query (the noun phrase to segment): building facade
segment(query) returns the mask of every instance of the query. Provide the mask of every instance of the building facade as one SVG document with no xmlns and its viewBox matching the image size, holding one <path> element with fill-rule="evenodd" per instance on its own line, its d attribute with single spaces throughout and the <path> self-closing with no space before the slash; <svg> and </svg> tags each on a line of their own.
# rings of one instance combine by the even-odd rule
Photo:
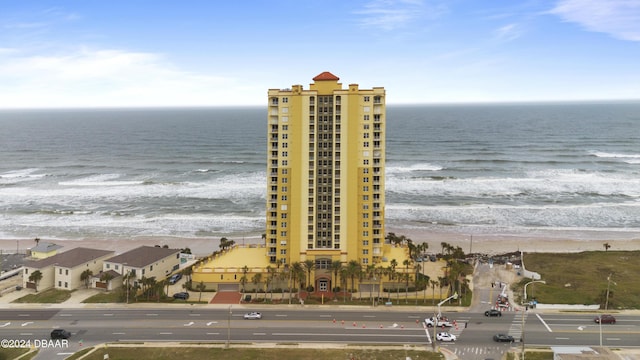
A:
<svg viewBox="0 0 640 360">
<path fill-rule="evenodd" d="M 114 252 L 109 250 L 105 250 L 84 248 L 75 248 L 37 261 L 27 262 L 24 267 L 23 282 L 23 287 L 41 290 L 45 290 L 52 287 L 63 290 L 72 290 L 83 287 L 85 284 L 81 279 L 81 275 L 84 271 L 89 270 L 94 274 L 98 273 L 102 268 L 104 260 L 112 256 Z M 41 277 L 37 284 L 28 278 L 36 271 L 40 271 Z"/>
<path fill-rule="evenodd" d="M 269 89 L 268 96 L 266 245 L 268 262 L 277 266 L 314 261 L 314 278 L 311 285 L 321 292 L 331 288 L 331 265 L 335 260 L 346 264 L 354 260 L 363 267 L 382 263 L 385 244 L 384 210 L 385 206 L 385 143 L 386 121 L 385 88 L 360 89 L 357 83 L 343 88 L 338 77 L 328 72 L 323 72 L 314 78 L 308 90 L 301 85 L 294 85 L 289 89 Z"/>
</svg>

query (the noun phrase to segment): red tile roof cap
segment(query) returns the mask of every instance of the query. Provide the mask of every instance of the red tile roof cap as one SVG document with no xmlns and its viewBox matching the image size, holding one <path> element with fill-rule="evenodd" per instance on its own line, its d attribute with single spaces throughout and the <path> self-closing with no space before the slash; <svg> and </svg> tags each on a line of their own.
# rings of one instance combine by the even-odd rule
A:
<svg viewBox="0 0 640 360">
<path fill-rule="evenodd" d="M 340 78 L 327 71 L 325 71 L 313 78 L 314 81 L 324 81 L 331 80 L 338 81 L 339 79 Z"/>
</svg>

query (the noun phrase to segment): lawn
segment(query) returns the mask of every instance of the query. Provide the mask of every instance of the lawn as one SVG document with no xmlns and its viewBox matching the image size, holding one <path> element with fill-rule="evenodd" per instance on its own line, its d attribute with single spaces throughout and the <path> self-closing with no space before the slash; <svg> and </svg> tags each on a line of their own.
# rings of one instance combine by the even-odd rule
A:
<svg viewBox="0 0 640 360">
<path fill-rule="evenodd" d="M 609 288 L 608 309 L 640 309 L 640 283 L 638 279 L 640 272 L 640 251 L 591 251 L 578 253 L 525 253 L 524 262 L 528 270 L 538 272 L 546 284 L 535 283 L 527 286 L 527 294 L 529 299 L 536 298 L 540 303 L 579 304 L 599 304 L 604 308 L 607 296 L 607 288 Z M 523 294 L 522 286 L 532 280 L 524 278 L 514 289 L 515 294 Z"/>
<path fill-rule="evenodd" d="M 363 360 L 404 360 L 408 358 L 415 360 L 441 360 L 445 358 L 439 353 L 420 350 L 390 350 L 370 348 L 366 349 L 317 349 L 281 348 L 277 349 L 249 348 L 234 348 L 228 349 L 200 347 L 111 347 L 99 349 L 84 359 L 89 360 L 102 360 L 107 353 L 110 359 L 127 360 L 158 360 L 182 358 L 200 359 L 269 360 Z"/>
<path fill-rule="evenodd" d="M 65 301 L 71 297 L 72 291 L 64 290 L 53 289 L 49 289 L 44 291 L 33 294 L 26 295 L 13 301 L 15 303 L 61 303 Z"/>
</svg>

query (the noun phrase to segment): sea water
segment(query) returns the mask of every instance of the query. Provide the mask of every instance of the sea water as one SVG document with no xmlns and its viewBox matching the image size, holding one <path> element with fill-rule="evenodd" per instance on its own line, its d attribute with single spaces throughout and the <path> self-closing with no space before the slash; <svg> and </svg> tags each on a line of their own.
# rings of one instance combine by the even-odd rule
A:
<svg viewBox="0 0 640 360">
<path fill-rule="evenodd" d="M 0 238 L 122 239 L 139 236 L 212 237 L 261 236 L 265 227 L 267 107 L 240 107 L 236 108 L 0 110 Z M 403 229 L 472 234 L 519 234 L 542 231 L 599 232 L 640 235 L 640 102 L 387 106 L 386 227 L 402 234 Z"/>
</svg>

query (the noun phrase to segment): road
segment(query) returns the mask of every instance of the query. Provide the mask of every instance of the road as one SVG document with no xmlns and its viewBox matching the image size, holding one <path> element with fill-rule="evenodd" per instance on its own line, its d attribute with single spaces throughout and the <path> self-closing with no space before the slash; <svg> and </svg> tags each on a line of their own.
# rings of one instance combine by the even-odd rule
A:
<svg viewBox="0 0 640 360">
<path fill-rule="evenodd" d="M 4 339 L 48 339 L 51 329 L 61 327 L 71 331 L 72 337 L 68 348 L 47 348 L 44 354 L 60 356 L 97 343 L 124 341 L 170 341 L 259 342 L 308 342 L 382 344 L 411 344 L 428 346 L 434 330 L 423 328 L 423 318 L 434 311 L 430 307 L 423 310 L 404 310 L 384 311 L 379 308 L 374 310 L 308 309 L 272 308 L 268 309 L 246 308 L 217 309 L 184 307 L 164 308 L 137 309 L 22 309 L 0 310 L 0 337 Z M 522 336 L 522 312 L 506 312 L 502 317 L 486 318 L 483 313 L 445 313 L 457 324 L 449 331 L 459 336 L 456 344 L 442 344 L 461 358 L 474 359 L 501 354 L 511 346 L 519 347 Z M 526 346 L 577 345 L 593 346 L 600 344 L 600 327 L 593 322 L 593 316 L 579 313 L 559 314 L 544 314 L 528 312 L 526 316 L 525 336 Z M 627 347 L 637 346 L 637 340 L 640 336 L 640 315 L 617 315 L 617 325 L 602 325 L 602 341 L 604 346 Z M 506 333 L 516 337 L 517 343 L 498 344 L 491 340 L 494 333 Z M 250 310 L 261 311 L 264 317 L 260 320 L 243 320 L 242 315 Z"/>
</svg>

